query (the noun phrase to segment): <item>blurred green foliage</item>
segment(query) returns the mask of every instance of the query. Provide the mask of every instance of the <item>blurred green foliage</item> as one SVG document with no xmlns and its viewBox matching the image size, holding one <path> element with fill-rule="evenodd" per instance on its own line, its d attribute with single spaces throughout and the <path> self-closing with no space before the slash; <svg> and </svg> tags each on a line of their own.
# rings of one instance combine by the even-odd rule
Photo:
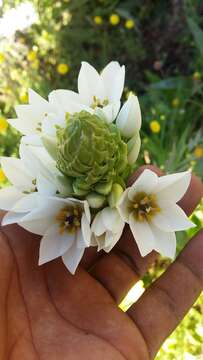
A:
<svg viewBox="0 0 203 360">
<path fill-rule="evenodd" d="M 46 97 L 50 91 L 56 88 L 68 88 L 76 90 L 77 84 L 77 76 L 82 59 L 101 69 L 112 59 L 126 65 L 126 84 L 123 100 L 128 96 L 129 91 L 135 91 L 140 99 L 143 117 L 141 155 L 138 165 L 152 163 L 157 165 L 167 172 L 181 171 L 192 167 L 193 171 L 203 178 L 203 29 L 203 2 L 199 0 L 166 1 L 156 0 L 124 0 L 32 0 L 33 4 L 39 17 L 38 21 L 24 31 L 17 31 L 13 37 L 0 38 L 0 155 L 17 155 L 18 150 L 19 134 L 9 127 L 5 129 L 4 118 L 15 117 L 14 104 L 27 102 L 27 89 L 30 87 Z M 202 321 L 203 307 L 203 297 L 199 301 L 179 327 L 164 345 L 156 359 L 189 359 L 189 356 L 203 354 L 203 325 Z M 168 265 L 168 261 L 162 261 L 143 279 L 147 285 Z M 23 2 L 19 0 L 5 0 L 0 10 L 0 15 Z M 178 252 L 182 249 L 192 232 L 178 235 Z M 202 207 L 192 216 L 199 229 L 202 225 Z"/>
</svg>

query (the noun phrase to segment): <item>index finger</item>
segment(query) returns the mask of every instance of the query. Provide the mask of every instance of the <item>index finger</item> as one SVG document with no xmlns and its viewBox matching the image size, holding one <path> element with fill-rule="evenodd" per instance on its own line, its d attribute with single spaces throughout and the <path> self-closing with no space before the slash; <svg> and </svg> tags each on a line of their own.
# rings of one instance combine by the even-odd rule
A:
<svg viewBox="0 0 203 360">
<path fill-rule="evenodd" d="M 140 330 L 147 344 L 151 360 L 155 355 L 162 343 L 176 327 L 200 294 L 203 288 L 203 230 L 191 240 L 177 259 L 168 269 L 164 274 L 149 287 L 138 301 L 128 311 L 128 313 Z"/>
</svg>

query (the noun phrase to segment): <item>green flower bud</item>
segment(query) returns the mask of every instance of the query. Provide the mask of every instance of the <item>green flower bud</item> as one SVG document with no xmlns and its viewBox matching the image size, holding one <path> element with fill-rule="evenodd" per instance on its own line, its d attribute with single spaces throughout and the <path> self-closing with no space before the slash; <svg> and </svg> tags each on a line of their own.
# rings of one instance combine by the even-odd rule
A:
<svg viewBox="0 0 203 360">
<path fill-rule="evenodd" d="M 108 202 L 111 208 L 116 207 L 121 196 L 124 190 L 123 189 L 121 185 L 117 183 L 114 183 L 112 187 L 111 193 L 109 194 L 108 198 Z"/>
<path fill-rule="evenodd" d="M 103 182 L 98 183 L 95 187 L 96 192 L 97 192 L 104 195 L 108 195 L 110 193 L 112 186 L 112 180 L 108 182 L 104 182 L 102 183 Z"/>
<path fill-rule="evenodd" d="M 85 194 L 91 191 L 96 191 L 102 194 L 108 194 L 111 189 L 111 185 L 114 178 L 121 175 L 128 164 L 127 157 L 127 144 L 121 138 L 120 133 L 115 124 L 109 124 L 102 119 L 85 111 L 71 115 L 67 119 L 67 124 L 66 128 L 57 129 L 57 157 L 56 155 L 57 168 L 66 176 L 73 178 L 73 188 L 76 194 L 81 195 Z"/>
<path fill-rule="evenodd" d="M 104 205 L 106 200 L 105 196 L 98 194 L 94 192 L 87 194 L 86 200 L 88 201 L 90 207 L 96 209 L 100 208 Z"/>
</svg>

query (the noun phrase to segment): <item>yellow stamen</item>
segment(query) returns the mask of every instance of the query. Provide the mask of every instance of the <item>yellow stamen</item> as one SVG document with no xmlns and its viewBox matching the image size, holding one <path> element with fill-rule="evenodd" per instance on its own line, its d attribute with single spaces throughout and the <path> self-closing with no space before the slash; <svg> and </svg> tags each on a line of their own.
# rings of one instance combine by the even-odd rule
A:
<svg viewBox="0 0 203 360">
<path fill-rule="evenodd" d="M 137 221 L 141 222 L 146 221 L 144 220 L 150 221 L 153 216 L 159 212 L 160 212 L 160 209 L 157 203 L 156 195 L 152 194 L 149 195 L 143 192 L 141 192 L 136 194 L 132 202 L 130 203 L 129 210 L 134 216 Z"/>
<path fill-rule="evenodd" d="M 60 210 L 56 217 L 57 222 L 59 222 L 59 232 L 62 236 L 66 230 L 69 233 L 73 234 L 77 232 L 78 228 L 80 228 L 81 224 L 82 210 L 78 205 L 72 205 L 74 206 L 69 205 Z"/>
<path fill-rule="evenodd" d="M 109 102 L 108 99 L 103 99 L 105 100 L 101 101 L 95 96 L 93 96 L 93 102 L 91 107 L 94 109 L 97 107 L 101 107 L 101 108 L 107 105 L 108 105 Z"/>
</svg>

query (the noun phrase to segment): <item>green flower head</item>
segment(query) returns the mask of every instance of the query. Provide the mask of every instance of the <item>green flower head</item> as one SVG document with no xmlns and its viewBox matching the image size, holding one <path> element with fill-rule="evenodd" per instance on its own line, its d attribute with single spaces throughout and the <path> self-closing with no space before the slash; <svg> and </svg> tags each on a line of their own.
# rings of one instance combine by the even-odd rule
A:
<svg viewBox="0 0 203 360">
<path fill-rule="evenodd" d="M 74 192 L 78 195 L 86 195 L 91 191 L 95 191 L 106 196 L 110 192 L 114 180 L 122 179 L 122 174 L 125 173 L 128 166 L 127 155 L 127 144 L 121 138 L 120 133 L 115 124 L 109 124 L 97 116 L 84 111 L 73 115 L 67 116 L 67 124 L 65 128 L 61 128 L 57 130 L 57 147 L 56 160 L 58 169 L 65 175 L 72 178 Z"/>
</svg>

